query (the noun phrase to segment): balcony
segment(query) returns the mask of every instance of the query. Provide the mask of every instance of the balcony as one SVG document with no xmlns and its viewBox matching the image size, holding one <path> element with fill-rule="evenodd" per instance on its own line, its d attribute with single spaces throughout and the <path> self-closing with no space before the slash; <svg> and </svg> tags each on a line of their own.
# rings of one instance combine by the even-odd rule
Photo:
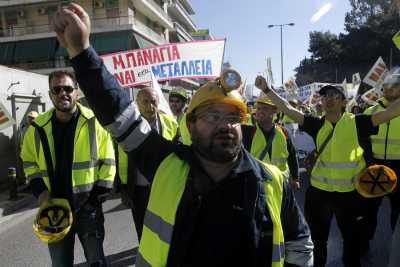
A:
<svg viewBox="0 0 400 267">
<path fill-rule="evenodd" d="M 186 40 L 184 41 L 189 41 L 193 40 L 192 36 L 186 31 L 184 27 L 182 27 L 179 23 L 175 22 L 173 22 L 174 26 L 174 28 L 179 35 L 181 36 Z"/>
<path fill-rule="evenodd" d="M 156 22 L 163 26 L 164 27 L 171 30 L 173 29 L 173 25 L 167 13 L 156 3 L 152 0 L 131 0 L 135 8 L 142 13 L 151 20 Z"/>
<path fill-rule="evenodd" d="M 157 45 L 159 45 L 167 43 L 167 41 L 164 36 L 157 33 L 151 28 L 145 24 L 138 20 L 135 20 L 133 27 L 134 31 L 135 31 L 146 37 L 146 38 L 150 40 Z"/>
<path fill-rule="evenodd" d="M 55 36 L 52 25 L 48 24 L 44 24 L 42 25 L 26 26 L 12 25 L 5 29 L 0 29 L 0 41 L 3 42 L 21 40 L 40 38 L 50 37 L 51 36 Z"/>
<path fill-rule="evenodd" d="M 178 21 L 182 24 L 191 32 L 191 31 L 195 31 L 197 28 L 190 16 L 190 15 L 179 1 L 171 1 L 168 5 L 168 11 L 173 19 L 177 20 Z"/>
<path fill-rule="evenodd" d="M 27 5 L 41 3 L 47 3 L 52 1 L 46 0 L 13 0 L 11 1 L 0 1 L 0 7 L 7 7 L 14 6 Z M 58 1 L 54 1 L 52 2 L 56 2 Z"/>
</svg>

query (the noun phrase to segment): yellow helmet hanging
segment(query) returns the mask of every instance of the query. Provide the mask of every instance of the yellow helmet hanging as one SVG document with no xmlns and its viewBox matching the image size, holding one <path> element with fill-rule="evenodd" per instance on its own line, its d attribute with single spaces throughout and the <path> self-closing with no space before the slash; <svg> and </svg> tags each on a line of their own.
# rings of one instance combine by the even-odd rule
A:
<svg viewBox="0 0 400 267">
<path fill-rule="evenodd" d="M 42 241 L 46 243 L 51 243 L 59 241 L 63 239 L 69 232 L 73 222 L 73 217 L 71 209 L 67 199 L 55 198 L 40 207 L 36 217 L 33 224 L 33 230 L 37 237 Z"/>
<path fill-rule="evenodd" d="M 359 174 L 354 184 L 357 191 L 363 196 L 367 198 L 380 197 L 392 192 L 396 186 L 397 177 L 395 172 L 390 168 L 386 166 L 382 165 L 372 165 Z"/>
</svg>

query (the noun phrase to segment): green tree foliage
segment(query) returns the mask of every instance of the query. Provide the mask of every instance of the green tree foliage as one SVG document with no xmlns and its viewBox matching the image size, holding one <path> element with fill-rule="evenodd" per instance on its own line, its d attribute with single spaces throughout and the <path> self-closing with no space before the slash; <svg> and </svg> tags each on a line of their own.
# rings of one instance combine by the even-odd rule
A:
<svg viewBox="0 0 400 267">
<path fill-rule="evenodd" d="M 387 0 L 349 0 L 352 8 L 346 15 L 344 26 L 347 32 L 336 35 L 329 32 L 311 32 L 310 35 L 309 51 L 311 54 L 310 58 L 303 59 L 295 70 L 297 72 L 296 81 L 298 84 L 302 85 L 314 82 L 341 82 L 345 77 L 349 82 L 353 73 L 360 72 L 361 76 L 364 76 L 372 66 L 378 57 L 381 56 L 387 64 L 397 65 L 400 64 L 400 52 L 394 45 L 391 40 L 393 35 L 400 30 L 400 18 L 399 13 L 392 8 L 391 1 Z"/>
</svg>

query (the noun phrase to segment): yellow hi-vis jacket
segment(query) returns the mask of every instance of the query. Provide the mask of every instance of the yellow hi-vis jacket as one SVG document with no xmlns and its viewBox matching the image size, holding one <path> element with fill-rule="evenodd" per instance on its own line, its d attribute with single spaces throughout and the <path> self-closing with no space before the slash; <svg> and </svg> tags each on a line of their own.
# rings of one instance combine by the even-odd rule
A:
<svg viewBox="0 0 400 267">
<path fill-rule="evenodd" d="M 181 136 L 182 143 L 189 146 L 192 144 L 191 137 L 187 126 L 186 117 L 187 116 L 186 113 L 185 113 L 179 124 L 179 129 Z"/>
<path fill-rule="evenodd" d="M 345 112 L 337 123 L 334 129 L 333 135 L 326 146 L 322 153 L 319 157 L 311 173 L 311 185 L 322 190 L 332 192 L 349 192 L 355 189 L 353 182 L 359 173 L 365 168 L 366 164 L 363 157 L 363 150 L 359 145 L 355 118 L 354 114 Z M 316 140 L 317 151 L 333 129 L 332 124 L 326 119 L 323 126 L 318 132 Z"/>
<path fill-rule="evenodd" d="M 74 194 L 83 193 L 89 193 L 94 186 L 112 188 L 116 171 L 115 162 L 115 156 L 111 137 L 107 131 L 103 128 L 95 118 L 93 112 L 89 109 L 77 103 L 80 112 L 74 136 L 74 144 L 72 168 L 72 191 Z M 21 155 L 28 181 L 35 179 L 42 179 L 51 193 L 51 185 L 47 170 L 47 166 L 41 141 L 38 130 L 34 127 L 30 126 L 25 135 Z M 55 110 L 54 108 L 37 117 L 34 122 L 45 131 L 47 138 L 53 166 L 55 169 L 55 157 L 54 140 L 52 134 L 52 127 L 51 118 Z"/>
<path fill-rule="evenodd" d="M 173 153 L 162 161 L 156 172 L 152 185 L 150 197 L 145 217 L 142 237 L 139 248 L 139 254 L 136 261 L 136 266 L 141 267 L 156 267 L 166 266 L 175 223 L 175 216 L 185 188 L 190 168 L 188 163 L 180 159 Z M 264 181 L 264 187 L 266 198 L 266 202 L 273 224 L 273 236 L 272 267 L 279 267 L 284 265 L 284 237 L 280 217 L 283 192 L 283 177 L 279 170 L 275 167 L 270 165 L 264 165 L 272 175 L 272 180 Z"/>
<path fill-rule="evenodd" d="M 372 146 L 373 157 L 376 159 L 389 160 L 400 160 L 400 117 L 397 117 L 384 124 L 379 125 L 379 131 L 377 135 L 373 135 L 370 137 Z M 378 101 L 382 104 L 377 104 L 367 109 L 364 113 L 367 114 L 373 114 L 373 113 L 385 110 L 388 104 L 388 102 L 384 97 Z"/>
<path fill-rule="evenodd" d="M 287 161 L 289 154 L 287 147 L 287 138 L 285 134 L 281 128 L 274 126 L 273 131 L 273 139 L 271 144 L 268 144 L 263 133 L 257 122 L 256 131 L 252 141 L 251 150 L 251 154 L 258 159 L 266 163 L 272 164 L 276 166 L 283 172 L 287 171 L 289 167 Z M 271 151 L 271 159 L 268 152 L 268 151 Z"/>
<path fill-rule="evenodd" d="M 169 140 L 173 140 L 176 134 L 178 129 L 178 125 L 174 117 L 163 113 L 159 113 L 159 116 L 161 125 L 162 135 L 165 139 Z M 122 146 L 118 146 L 118 169 L 119 175 L 121 182 L 121 184 L 127 184 L 128 180 L 128 157 L 127 155 L 121 147 Z"/>
</svg>

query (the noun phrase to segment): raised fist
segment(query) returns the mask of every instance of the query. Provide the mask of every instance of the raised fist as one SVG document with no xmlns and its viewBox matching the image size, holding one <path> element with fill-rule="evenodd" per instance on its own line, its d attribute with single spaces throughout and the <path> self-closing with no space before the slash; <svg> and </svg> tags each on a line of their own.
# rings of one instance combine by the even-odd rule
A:
<svg viewBox="0 0 400 267">
<path fill-rule="evenodd" d="M 68 51 L 71 58 L 77 55 L 90 46 L 89 38 L 90 32 L 90 19 L 88 15 L 82 7 L 74 3 L 72 3 L 61 7 L 54 15 L 53 20 L 54 29 L 57 35 L 57 38 L 61 46 L 65 47 Z"/>
<path fill-rule="evenodd" d="M 259 75 L 258 77 L 257 75 L 255 82 L 255 86 L 261 90 L 265 93 L 267 93 L 271 90 L 268 85 L 265 78 L 264 77 Z"/>
</svg>

